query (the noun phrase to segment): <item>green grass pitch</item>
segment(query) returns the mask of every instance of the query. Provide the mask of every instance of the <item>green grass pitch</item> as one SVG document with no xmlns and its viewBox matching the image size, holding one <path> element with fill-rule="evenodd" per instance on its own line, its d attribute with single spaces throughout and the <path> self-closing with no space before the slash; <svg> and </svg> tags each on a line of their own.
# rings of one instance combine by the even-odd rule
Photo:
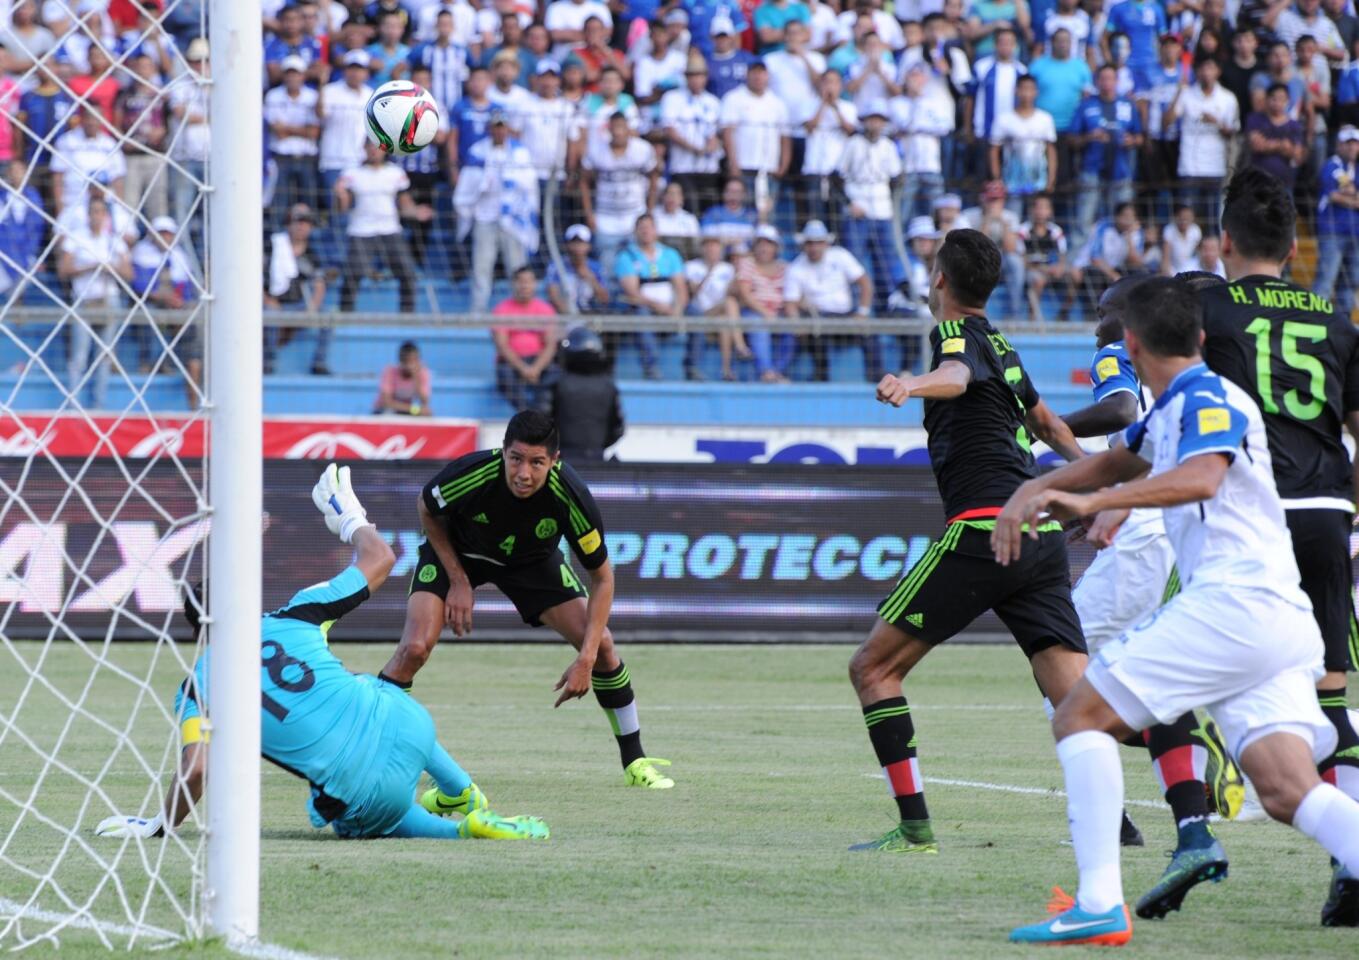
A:
<svg viewBox="0 0 1359 960">
<path fill-rule="evenodd" d="M 1052 883 L 1074 890 L 1075 872 L 1060 789 L 1061 777 L 1037 695 L 1021 655 L 1014 648 L 953 646 L 935 652 L 909 682 L 928 800 L 943 850 L 937 858 L 851 853 L 845 847 L 890 829 L 894 816 L 845 674 L 848 647 L 635 647 L 627 649 L 648 751 L 674 761 L 675 790 L 654 793 L 624 787 L 609 726 L 591 697 L 554 711 L 552 685 L 570 659 L 564 647 L 448 644 L 442 645 L 417 681 L 416 694 L 431 710 L 443 741 L 503 812 L 541 814 L 554 832 L 547 843 L 392 841 L 342 842 L 308 827 L 303 784 L 263 764 L 262 936 L 271 943 L 317 955 L 348 958 L 527 957 L 1018 957 L 1027 949 L 1004 943 L 1010 926 L 1040 918 Z M 1275 824 L 1225 824 L 1217 829 L 1232 859 L 1230 880 L 1193 891 L 1184 911 L 1163 922 L 1137 922 L 1129 955 L 1158 958 L 1359 956 L 1359 930 L 1322 930 L 1317 921 L 1330 872 L 1324 853 L 1300 835 Z M 1126 853 L 1123 876 L 1133 901 L 1162 871 L 1174 836 L 1166 810 L 1133 807 L 1148 846 Z M 104 762 L 109 748 L 94 731 L 72 729 L 60 755 L 85 770 Z M 8 839 L 7 858 L 50 863 L 57 842 L 43 830 L 27 827 Z M 10 794 L 33 784 L 33 766 L 11 738 L 0 743 L 0 778 Z M 1160 800 L 1145 753 L 1124 750 L 1128 796 L 1141 804 Z M 66 717 L 35 697 L 18 720 L 37 738 L 55 738 Z M 57 647 L 44 671 L 59 683 L 84 681 L 88 660 Z M 104 956 L 89 934 L 73 931 L 31 955 Z M 57 776 L 41 791 L 40 807 L 57 815 L 78 805 L 80 792 Z M 342 646 L 337 651 L 354 670 L 376 670 L 390 653 L 386 646 Z M 131 762 L 118 761 L 107 789 L 139 797 Z M 0 898 L 22 896 L 28 881 L 0 866 Z M 160 957 L 227 955 L 209 943 L 157 953 Z M 16 678 L 0 674 L 0 703 L 11 704 Z M 0 839 L 8 835 L 15 808 L 0 804 Z M 91 693 L 117 715 L 115 687 Z M 57 878 L 74 889 L 87 881 L 68 867 Z M 166 672 L 167 696 L 177 679 Z"/>
</svg>

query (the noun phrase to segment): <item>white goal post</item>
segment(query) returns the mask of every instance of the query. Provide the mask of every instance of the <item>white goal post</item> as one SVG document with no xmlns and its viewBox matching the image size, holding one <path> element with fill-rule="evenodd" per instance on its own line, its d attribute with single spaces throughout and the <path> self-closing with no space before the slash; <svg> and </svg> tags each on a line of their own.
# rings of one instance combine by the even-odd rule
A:
<svg viewBox="0 0 1359 960">
<path fill-rule="evenodd" d="M 260 637 L 263 515 L 262 446 L 263 37 L 261 5 L 253 0 L 165 0 L 130 28 L 80 0 L 52 0 L 41 9 L 57 25 L 53 57 L 39 56 L 0 87 L 0 104 L 27 156 L 0 169 L 0 950 L 97 946 L 140 953 L 212 934 L 248 955 L 291 955 L 258 943 L 260 892 Z M 154 818 L 182 776 L 176 690 L 201 656 L 207 659 L 207 681 L 198 691 L 209 746 L 204 799 L 179 828 L 162 836 L 114 835 L 95 826 L 108 819 Z M 111 78 L 162 112 L 159 140 L 119 126 L 95 104 L 94 86 Z M 206 580 L 201 636 L 189 643 L 180 610 L 184 592 Z M 56 84 L 50 125 L 14 107 L 17 93 Z M 70 67 L 56 67 L 55 49 L 86 58 L 90 85 L 74 84 Z M 155 435 L 130 445 L 120 441 L 130 421 L 150 421 Z M 150 55 L 162 83 L 139 80 L 132 63 Z"/>
</svg>

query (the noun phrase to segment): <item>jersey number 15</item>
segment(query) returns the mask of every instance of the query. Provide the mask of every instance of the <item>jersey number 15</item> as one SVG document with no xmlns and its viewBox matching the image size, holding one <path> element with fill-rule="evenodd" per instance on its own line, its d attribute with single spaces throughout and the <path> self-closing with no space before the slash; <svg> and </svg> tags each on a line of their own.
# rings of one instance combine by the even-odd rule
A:
<svg viewBox="0 0 1359 960">
<path fill-rule="evenodd" d="M 1327 334 L 1326 326 L 1295 321 L 1284 321 L 1279 325 L 1280 358 L 1287 367 L 1309 377 L 1307 395 L 1311 398 L 1304 402 L 1302 392 L 1296 388 L 1287 390 L 1282 397 L 1283 406 L 1289 416 L 1297 420 L 1314 420 L 1325 406 L 1325 389 L 1326 371 L 1320 360 L 1298 350 L 1299 339 L 1315 343 L 1325 341 Z M 1280 408 L 1273 391 L 1273 336 L 1275 325 L 1269 318 L 1257 317 L 1245 329 L 1256 338 L 1256 362 L 1257 386 L 1263 412 L 1267 414 L 1279 414 Z M 1279 374 L 1286 376 L 1288 372 L 1281 370 Z"/>
</svg>

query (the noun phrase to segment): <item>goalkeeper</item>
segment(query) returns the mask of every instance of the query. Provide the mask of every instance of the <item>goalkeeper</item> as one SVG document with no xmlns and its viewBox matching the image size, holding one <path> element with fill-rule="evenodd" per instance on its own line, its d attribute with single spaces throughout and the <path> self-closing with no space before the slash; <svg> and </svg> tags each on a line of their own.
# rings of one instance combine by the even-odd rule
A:
<svg viewBox="0 0 1359 960">
<path fill-rule="evenodd" d="M 350 674 L 327 645 L 326 631 L 330 624 L 365 601 L 387 578 L 395 559 L 350 487 L 349 468 L 327 467 L 311 494 L 329 529 L 356 548 L 356 562 L 331 580 L 299 591 L 286 606 L 263 616 L 261 652 L 261 747 L 264 758 L 311 783 L 309 814 L 315 827 L 329 825 L 341 838 L 546 839 L 549 829 L 534 817 L 500 817 L 489 811 L 484 795 L 437 741 L 433 721 L 425 708 L 402 689 L 372 676 Z M 180 824 L 201 795 L 209 741 L 197 693 L 206 689 L 206 656 L 201 656 L 175 698 L 182 736 L 180 770 L 160 812 L 149 819 L 120 816 L 106 818 L 95 831 L 102 836 L 155 836 Z M 442 794 L 456 799 L 462 821 L 442 820 L 414 802 L 414 793 L 423 770 L 430 773 Z M 200 598 L 186 599 L 186 615 L 198 636 Z"/>
</svg>

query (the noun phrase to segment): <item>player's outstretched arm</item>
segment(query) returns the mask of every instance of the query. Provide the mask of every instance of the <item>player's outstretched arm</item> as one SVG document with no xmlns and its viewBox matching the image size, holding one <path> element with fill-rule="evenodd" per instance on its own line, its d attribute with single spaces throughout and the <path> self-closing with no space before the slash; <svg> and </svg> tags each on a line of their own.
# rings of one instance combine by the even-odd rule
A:
<svg viewBox="0 0 1359 960">
<path fill-rule="evenodd" d="M 877 388 L 877 400 L 900 408 L 911 396 L 926 399 L 952 399 L 962 395 L 966 390 L 972 378 L 972 370 L 966 364 L 953 360 L 942 362 L 936 369 L 922 375 L 900 377 L 889 374 L 883 377 Z"/>
<path fill-rule="evenodd" d="M 357 555 L 355 564 L 365 576 L 371 594 L 384 582 L 396 562 L 394 554 L 369 521 L 364 508 L 352 488 L 350 468 L 330 464 L 325 469 L 313 489 L 312 498 L 315 505 L 325 518 L 328 529 L 346 543 L 355 545 Z"/>
<path fill-rule="evenodd" d="M 1066 415 L 1062 418 L 1076 438 L 1087 438 L 1108 435 L 1125 429 L 1137 419 L 1138 403 L 1136 395 L 1123 389 L 1094 403 Z"/>
<path fill-rule="evenodd" d="M 207 763 L 208 745 L 204 740 L 186 745 L 181 751 L 179 767 L 173 784 L 166 794 L 161 811 L 149 819 L 122 815 L 116 815 L 103 819 L 96 828 L 96 835 L 113 839 L 136 837 L 145 839 L 163 835 L 167 827 L 172 830 L 180 825 L 202 796 Z"/>
<path fill-rule="evenodd" d="M 571 699 L 584 697 L 591 690 L 591 676 L 609 619 L 614 592 L 614 576 L 610 564 L 607 560 L 598 567 L 589 570 L 591 586 L 587 603 L 585 635 L 577 657 L 555 685 L 553 689 L 561 691 L 554 708 Z"/>
<path fill-rule="evenodd" d="M 373 524 L 359 528 L 354 534 L 353 542 L 357 552 L 355 564 L 366 578 L 370 593 L 374 592 L 384 583 L 396 563 L 394 552 L 381 536 Z"/>
</svg>

